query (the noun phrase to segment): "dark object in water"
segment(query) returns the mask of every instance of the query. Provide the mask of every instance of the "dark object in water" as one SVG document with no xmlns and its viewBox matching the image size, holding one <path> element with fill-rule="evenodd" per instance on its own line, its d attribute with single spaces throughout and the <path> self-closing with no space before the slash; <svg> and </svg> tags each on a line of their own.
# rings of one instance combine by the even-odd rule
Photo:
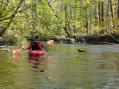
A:
<svg viewBox="0 0 119 89">
<path fill-rule="evenodd" d="M 40 72 L 44 72 L 44 70 L 40 70 Z"/>
<path fill-rule="evenodd" d="M 85 50 L 77 49 L 78 52 L 87 52 Z"/>
</svg>

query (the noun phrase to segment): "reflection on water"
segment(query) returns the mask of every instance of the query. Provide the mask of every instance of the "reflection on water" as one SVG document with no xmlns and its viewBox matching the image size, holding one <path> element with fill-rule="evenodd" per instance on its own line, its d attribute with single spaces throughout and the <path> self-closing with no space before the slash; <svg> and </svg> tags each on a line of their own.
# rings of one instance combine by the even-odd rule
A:
<svg viewBox="0 0 119 89">
<path fill-rule="evenodd" d="M 79 45 L 81 46 L 73 45 L 61 45 L 55 44 L 57 45 L 52 45 L 48 47 L 46 55 L 44 57 L 32 59 L 28 59 L 27 54 L 28 53 L 24 51 L 22 55 L 19 59 L 15 60 L 16 59 L 12 58 L 11 52 L 0 52 L 0 89 L 118 89 L 119 87 L 119 45 Z M 79 53 L 76 51 L 78 48 L 86 50 L 88 52 L 83 53 Z"/>
</svg>

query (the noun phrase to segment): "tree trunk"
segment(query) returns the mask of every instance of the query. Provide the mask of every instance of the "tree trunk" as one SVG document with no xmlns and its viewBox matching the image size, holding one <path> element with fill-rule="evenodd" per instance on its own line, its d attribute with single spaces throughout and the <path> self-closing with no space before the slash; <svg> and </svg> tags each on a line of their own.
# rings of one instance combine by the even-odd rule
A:
<svg viewBox="0 0 119 89">
<path fill-rule="evenodd" d="M 119 0 L 118 1 L 118 5 L 117 8 L 118 6 L 117 13 L 117 17 L 119 20 Z"/>
<path fill-rule="evenodd" d="M 96 5 L 96 4 L 95 2 L 94 11 L 94 21 L 95 27 L 97 23 L 97 18 L 98 20 L 97 15 L 97 9 L 98 9 Z"/>
<path fill-rule="evenodd" d="M 64 27 L 64 30 L 69 38 L 71 38 L 71 37 L 67 29 L 67 27 Z"/>
<path fill-rule="evenodd" d="M 112 0 L 107 1 L 109 2 L 109 8 L 111 15 L 112 19 L 113 17 L 113 13 L 112 4 Z"/>
<path fill-rule="evenodd" d="M 98 13 L 99 19 L 98 18 L 99 21 L 99 25 L 101 21 L 101 12 L 100 7 L 101 9 L 100 3 L 99 1 L 98 6 Z"/>
<path fill-rule="evenodd" d="M 104 19 L 104 6 L 102 1 L 101 3 L 101 20 L 103 23 Z"/>
<path fill-rule="evenodd" d="M 103 2 L 99 2 L 98 4 L 98 8 L 99 18 L 99 27 L 101 25 L 102 27 L 103 23 L 102 23 L 104 20 L 104 6 Z"/>
<path fill-rule="evenodd" d="M 68 19 L 67 6 L 66 4 L 64 8 L 65 12 L 65 29 L 64 29 L 68 37 L 71 37 L 70 25 Z"/>
<path fill-rule="evenodd" d="M 36 25 L 37 27 L 37 12 L 36 7 L 37 9 L 36 4 L 37 3 L 36 0 L 32 0 L 32 4 L 34 7 L 33 6 L 31 10 L 32 20 L 32 25 L 33 29 L 37 32 Z"/>
</svg>

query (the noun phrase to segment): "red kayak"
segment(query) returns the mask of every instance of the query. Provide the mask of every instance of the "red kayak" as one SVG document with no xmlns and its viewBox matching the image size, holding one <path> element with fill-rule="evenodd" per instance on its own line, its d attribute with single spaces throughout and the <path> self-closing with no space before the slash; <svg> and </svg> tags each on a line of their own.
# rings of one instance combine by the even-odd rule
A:
<svg viewBox="0 0 119 89">
<path fill-rule="evenodd" d="M 43 50 L 33 50 L 29 52 L 29 56 L 33 56 L 33 57 L 37 56 L 41 56 L 45 55 L 46 51 L 45 53 L 45 50 L 41 49 Z"/>
</svg>

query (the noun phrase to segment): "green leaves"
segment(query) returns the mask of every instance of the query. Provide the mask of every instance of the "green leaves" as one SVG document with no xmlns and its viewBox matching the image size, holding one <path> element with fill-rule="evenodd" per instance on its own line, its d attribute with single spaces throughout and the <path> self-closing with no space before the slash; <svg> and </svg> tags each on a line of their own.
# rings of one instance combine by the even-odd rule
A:
<svg viewBox="0 0 119 89">
<path fill-rule="evenodd" d="M 90 30 L 87 32 L 91 32 L 91 29 L 99 29 L 104 27 L 100 25 L 103 23 L 105 23 L 104 24 L 108 22 L 113 23 L 115 20 L 107 18 L 106 15 L 109 15 L 111 8 L 110 10 L 108 6 L 111 5 L 107 0 L 50 0 L 50 3 L 49 0 L 6 0 L 1 0 L 0 3 L 1 8 L 0 9 L 0 21 L 1 21 L 0 25 L 3 25 L 7 27 L 7 34 L 11 34 L 9 33 L 9 29 L 12 29 L 14 34 L 22 35 L 18 33 L 20 33 L 23 31 L 26 33 L 22 34 L 26 36 L 33 33 L 37 33 L 45 34 L 47 35 L 43 35 L 43 37 L 47 36 L 46 37 L 53 35 L 59 36 L 66 35 L 65 31 L 64 31 L 64 27 L 68 28 L 66 29 L 69 33 L 69 34 L 73 36 L 74 35 L 82 32 L 86 33 L 86 31 L 85 29 Z M 117 6 L 113 6 L 117 4 L 113 4 L 118 2 L 116 1 L 112 1 L 112 6 L 114 10 L 113 13 L 117 13 Z M 104 18 L 104 21 L 102 22 L 99 21 L 99 18 Z M 114 14 L 114 18 L 116 19 L 116 14 Z M 20 1 L 22 3 L 19 5 Z M 117 24 L 117 22 L 114 23 Z M 73 27 L 75 26 L 75 29 Z M 80 30 L 82 30 L 83 28 L 83 31 Z M 76 32 L 74 31 L 75 30 L 76 30 Z M 99 13 L 100 11 L 100 15 Z"/>
</svg>

